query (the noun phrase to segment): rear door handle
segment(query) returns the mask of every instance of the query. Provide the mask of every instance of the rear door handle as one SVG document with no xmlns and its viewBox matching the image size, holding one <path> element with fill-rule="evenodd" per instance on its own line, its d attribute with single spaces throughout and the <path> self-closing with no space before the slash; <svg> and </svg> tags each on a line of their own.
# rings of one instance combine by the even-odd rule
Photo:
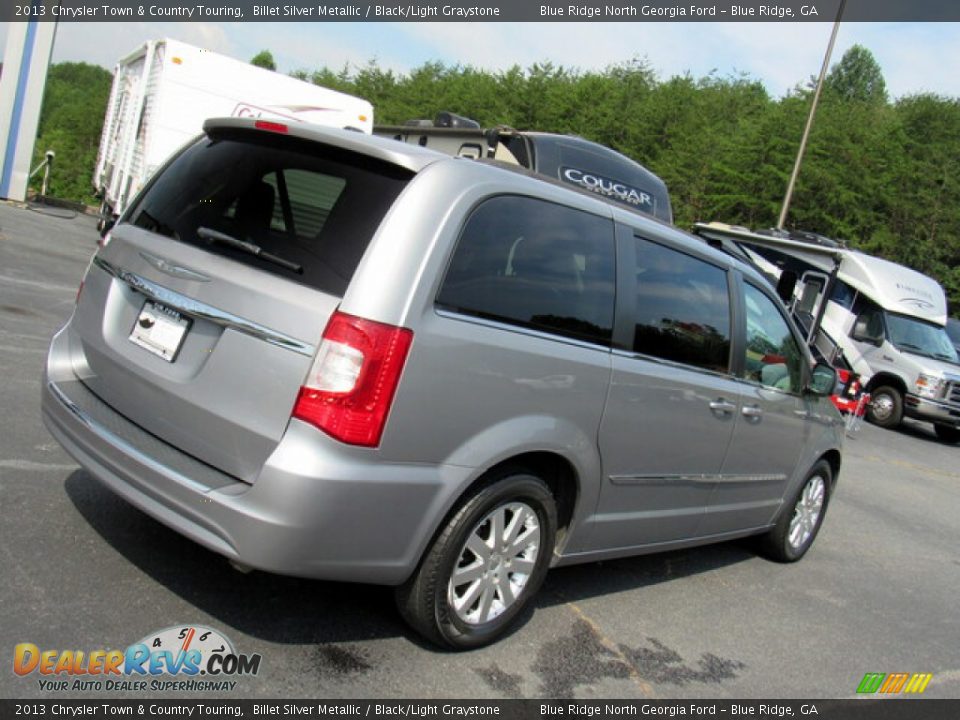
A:
<svg viewBox="0 0 960 720">
<path fill-rule="evenodd" d="M 749 419 L 754 420 L 758 420 L 763 416 L 763 411 L 760 407 L 756 406 L 744 406 L 741 410 L 742 415 Z"/>
<path fill-rule="evenodd" d="M 722 398 L 717 400 L 716 400 L 709 403 L 709 407 L 714 413 L 731 414 L 736 410 L 736 405 Z"/>
</svg>

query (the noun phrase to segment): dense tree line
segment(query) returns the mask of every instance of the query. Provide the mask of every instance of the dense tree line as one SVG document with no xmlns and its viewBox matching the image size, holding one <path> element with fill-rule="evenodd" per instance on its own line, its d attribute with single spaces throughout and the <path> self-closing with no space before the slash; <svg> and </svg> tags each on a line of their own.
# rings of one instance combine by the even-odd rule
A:
<svg viewBox="0 0 960 720">
<path fill-rule="evenodd" d="M 53 150 L 56 154 L 48 191 L 51 196 L 94 204 L 92 178 L 95 167 L 103 122 L 112 82 L 112 74 L 101 67 L 84 63 L 61 63 L 50 66 L 47 78 L 32 168 L 42 163 L 46 150 Z M 39 174 L 31 185 L 39 192 L 41 178 Z"/>
<path fill-rule="evenodd" d="M 678 76 L 660 80 L 647 63 L 635 60 L 594 72 L 543 63 L 496 72 L 429 62 L 404 75 L 382 68 L 373 61 L 365 67 L 294 72 L 302 79 L 363 97 L 374 103 L 377 123 L 398 123 L 448 110 L 477 119 L 485 127 L 496 125 L 580 135 L 626 153 L 664 178 L 670 188 L 678 226 L 689 226 L 694 220 L 715 220 L 757 228 L 775 225 L 810 103 L 811 84 L 801 84 L 782 98 L 772 98 L 760 82 L 747 76 Z M 960 100 L 922 93 L 890 102 L 879 67 L 868 50 L 855 45 L 830 71 L 788 218 L 788 225 L 846 240 L 851 245 L 905 264 L 939 278 L 956 309 L 960 304 Z M 100 124 L 109 83 L 97 76 L 97 91 L 84 99 L 85 124 Z M 76 180 L 64 178 L 54 189 L 77 198 L 87 193 L 92 159 Z M 50 99 L 60 85 L 49 83 L 41 133 L 67 132 L 78 122 L 59 128 Z M 90 132 L 83 148 L 95 150 L 99 132 Z M 60 64 L 50 74 L 66 72 Z"/>
</svg>

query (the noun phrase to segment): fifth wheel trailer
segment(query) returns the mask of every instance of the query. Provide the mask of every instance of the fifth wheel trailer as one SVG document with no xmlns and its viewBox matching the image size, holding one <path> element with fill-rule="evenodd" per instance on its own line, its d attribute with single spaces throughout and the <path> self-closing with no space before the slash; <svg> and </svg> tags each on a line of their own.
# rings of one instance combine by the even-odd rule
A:
<svg viewBox="0 0 960 720">
<path fill-rule="evenodd" d="M 201 133 L 204 120 L 213 117 L 255 117 L 307 122 L 371 133 L 373 125 L 373 106 L 365 100 L 259 67 L 171 39 L 147 41 L 117 63 L 104 123 L 93 185 L 101 200 L 101 224 L 118 216 L 164 161 L 176 150 Z"/>
</svg>

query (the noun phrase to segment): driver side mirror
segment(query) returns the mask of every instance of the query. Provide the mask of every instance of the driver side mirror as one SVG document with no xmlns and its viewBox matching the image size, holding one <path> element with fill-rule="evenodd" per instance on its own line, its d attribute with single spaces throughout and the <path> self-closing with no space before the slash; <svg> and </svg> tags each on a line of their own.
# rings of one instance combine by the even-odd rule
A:
<svg viewBox="0 0 960 720">
<path fill-rule="evenodd" d="M 820 362 L 813 368 L 810 379 L 807 384 L 806 390 L 813 395 L 825 397 L 833 394 L 837 384 L 838 377 L 836 369 L 831 365 Z"/>
<path fill-rule="evenodd" d="M 853 340 L 860 342 L 865 342 L 880 347 L 883 343 L 884 338 L 882 328 L 878 333 L 876 328 L 871 328 L 871 321 L 875 315 L 869 314 L 863 314 L 856 318 L 851 336 Z"/>
</svg>

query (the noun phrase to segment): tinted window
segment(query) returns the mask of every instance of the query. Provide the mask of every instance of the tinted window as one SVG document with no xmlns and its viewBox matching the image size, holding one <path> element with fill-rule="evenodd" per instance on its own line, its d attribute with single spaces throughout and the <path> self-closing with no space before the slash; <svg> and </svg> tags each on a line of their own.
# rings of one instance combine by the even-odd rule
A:
<svg viewBox="0 0 960 720">
<path fill-rule="evenodd" d="M 854 302 L 856 295 L 856 291 L 848 284 L 840 280 L 836 280 L 834 286 L 832 294 L 830 299 L 842 307 L 849 310 L 853 307 Z"/>
<path fill-rule="evenodd" d="M 636 237 L 637 268 L 636 322 L 633 347 L 636 352 L 725 373 L 729 369 L 730 329 L 729 296 L 726 271 L 696 258 Z"/>
<path fill-rule="evenodd" d="M 362 156 L 315 143 L 269 133 L 247 132 L 202 139 L 178 156 L 156 179 L 124 218 L 126 222 L 286 277 L 338 296 L 343 294 L 377 226 L 409 178 L 410 172 Z M 198 228 L 206 228 L 258 246 L 264 251 L 302 267 L 302 272 L 295 272 L 219 242 L 212 243 L 198 235 Z"/>
<path fill-rule="evenodd" d="M 745 284 L 746 333 L 745 354 L 745 372 L 746 378 L 765 386 L 795 393 L 800 392 L 802 379 L 801 371 L 803 359 L 800 349 L 784 317 L 770 298 L 753 286 Z"/>
<path fill-rule="evenodd" d="M 614 238 L 612 221 L 544 201 L 514 196 L 503 196 L 486 201 L 475 210 L 466 223 L 437 300 L 438 306 L 458 312 L 506 322 L 588 341 L 609 344 L 612 331 L 614 299 Z"/>
</svg>

